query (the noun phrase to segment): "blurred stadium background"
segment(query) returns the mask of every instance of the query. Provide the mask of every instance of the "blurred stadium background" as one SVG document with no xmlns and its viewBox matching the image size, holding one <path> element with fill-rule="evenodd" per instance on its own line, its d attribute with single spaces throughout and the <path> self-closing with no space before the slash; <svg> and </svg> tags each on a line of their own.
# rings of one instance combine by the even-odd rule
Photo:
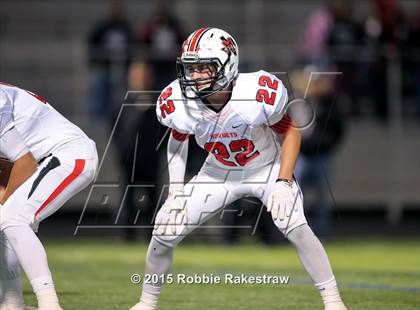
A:
<svg viewBox="0 0 420 310">
<path fill-rule="evenodd" d="M 45 237 L 73 238 L 74 232 L 78 235 L 120 237 L 125 240 L 147 239 L 151 228 L 145 228 L 151 221 L 155 207 L 160 201 L 162 187 L 167 177 L 165 166 L 165 130 L 156 122 L 153 105 L 159 93 L 141 92 L 153 90 L 158 92 L 175 77 L 175 62 L 182 40 L 197 27 L 210 26 L 224 29 L 235 37 L 239 46 L 241 71 L 265 70 L 278 73 L 294 98 L 302 98 L 307 89 L 308 99 L 317 110 L 317 120 L 312 128 L 303 132 L 304 138 L 303 150 L 297 172 L 304 189 L 309 220 L 321 237 L 349 237 L 359 241 L 370 235 L 389 241 L 397 237 L 411 240 L 407 255 L 416 255 L 419 266 L 420 188 L 420 3 L 414 0 L 296 1 L 257 0 L 169 1 L 110 1 L 2 0 L 0 5 L 0 79 L 40 94 L 68 118 L 80 126 L 96 141 L 103 163 L 96 183 L 76 197 L 41 226 L 39 233 Z M 254 232 L 265 245 L 283 242 L 266 215 L 253 199 L 236 202 L 210 224 L 220 228 L 202 229 L 190 240 L 210 239 L 215 243 L 234 244 L 242 236 L 252 240 Z M 191 177 L 199 168 L 205 154 L 193 146 L 190 151 L 188 173 Z M 307 87 L 311 72 L 342 72 L 337 75 L 312 74 L 311 85 Z M 417 280 L 417 295 L 419 271 L 418 266 L 410 271 Z M 384 253 L 393 249 L 391 243 L 383 247 Z"/>
<path fill-rule="evenodd" d="M 306 86 L 310 75 L 293 74 L 300 70 L 325 72 L 338 70 L 343 74 L 328 79 L 334 89 L 330 105 L 334 107 L 333 117 L 321 119 L 327 136 L 314 138 L 322 153 L 322 139 L 328 139 L 328 131 L 340 132 L 326 145 L 326 152 L 331 160 L 312 163 L 324 168 L 314 173 L 329 181 L 323 204 L 333 208 L 333 222 L 340 222 L 339 228 L 328 232 L 335 234 L 346 233 L 402 233 L 411 234 L 418 233 L 420 197 L 420 90 L 420 6 L 417 1 L 355 1 L 350 4 L 344 1 L 214 1 L 207 3 L 196 1 L 47 1 L 19 1 L 0 1 L 0 79 L 39 93 L 96 140 L 101 157 L 109 140 L 112 127 L 127 90 L 159 90 L 175 77 L 175 59 L 179 50 L 178 44 L 193 30 L 204 25 L 220 27 L 234 35 L 240 47 L 241 71 L 265 70 L 277 72 L 296 97 L 303 97 L 299 90 Z M 123 122 L 144 123 L 139 131 L 139 155 L 135 180 L 126 181 L 127 162 L 136 140 L 136 134 L 129 135 L 121 129 L 122 139 L 114 137 L 97 182 L 117 185 L 158 180 L 161 184 L 167 176 L 162 168 L 154 176 L 145 162 L 165 153 L 163 142 L 157 155 L 152 152 L 149 142 L 156 147 L 162 134 L 151 113 L 128 107 L 129 115 L 122 115 Z M 87 211 L 97 209 L 109 211 L 111 218 L 122 200 L 119 191 L 115 189 L 105 201 L 101 194 L 90 202 Z M 87 195 L 86 191 L 71 201 L 60 213 L 80 212 Z M 306 193 L 308 211 L 315 207 L 317 196 L 312 199 L 310 187 Z M 156 96 L 124 101 L 129 104 L 139 99 L 142 103 L 153 104 Z M 198 157 L 189 174 L 194 173 L 203 157 L 197 150 L 193 150 Z M 317 152 L 308 150 L 309 156 Z M 132 127 L 127 127 L 133 132 L 138 132 Z M 126 152 L 122 157 L 117 152 Z"/>
</svg>

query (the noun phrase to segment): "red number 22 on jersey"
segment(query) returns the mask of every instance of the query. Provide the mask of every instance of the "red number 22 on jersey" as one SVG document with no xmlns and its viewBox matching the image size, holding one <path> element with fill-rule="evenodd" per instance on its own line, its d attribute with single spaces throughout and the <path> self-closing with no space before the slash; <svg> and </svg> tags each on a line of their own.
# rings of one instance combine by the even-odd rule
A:
<svg viewBox="0 0 420 310">
<path fill-rule="evenodd" d="M 162 118 L 166 118 L 167 114 L 173 113 L 175 111 L 175 107 L 173 101 L 168 99 L 172 94 L 172 89 L 173 88 L 169 87 L 161 94 L 158 100 L 159 100 L 161 113 Z M 162 101 L 165 100 L 165 102 Z"/>
<path fill-rule="evenodd" d="M 266 104 L 273 105 L 275 101 L 276 95 L 276 91 L 278 87 L 278 82 L 277 80 L 273 80 L 268 76 L 261 76 L 259 79 L 259 84 L 260 86 L 267 87 L 273 91 L 270 92 L 266 89 L 262 88 L 258 90 L 256 96 L 256 100 L 259 102 L 263 102 L 263 100 Z"/>
<path fill-rule="evenodd" d="M 260 155 L 259 151 L 254 151 L 255 147 L 253 141 L 246 139 L 241 139 L 239 140 L 235 140 L 230 142 L 229 147 L 231 152 L 239 152 L 234 156 L 236 163 L 233 161 L 229 161 L 230 153 L 226 146 L 221 142 L 209 142 L 204 145 L 204 149 L 208 152 L 214 154 L 214 155 L 218 161 L 227 166 L 244 166 L 250 161 Z"/>
</svg>

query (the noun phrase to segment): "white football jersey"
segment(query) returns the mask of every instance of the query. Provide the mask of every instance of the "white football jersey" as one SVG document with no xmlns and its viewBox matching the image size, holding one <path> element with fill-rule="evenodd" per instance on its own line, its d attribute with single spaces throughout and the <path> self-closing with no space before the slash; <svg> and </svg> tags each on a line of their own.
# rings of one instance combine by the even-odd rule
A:
<svg viewBox="0 0 420 310">
<path fill-rule="evenodd" d="M 250 168 L 256 168 L 264 166 L 274 161 L 279 156 L 280 146 L 273 131 L 270 127 L 280 121 L 285 114 L 288 100 L 287 91 L 282 82 L 275 76 L 264 71 L 260 71 L 252 73 L 239 74 L 233 88 L 231 98 L 220 111 L 216 112 L 209 108 L 200 100 L 190 100 L 183 97 L 178 80 L 174 81 L 164 89 L 158 100 L 156 108 L 158 120 L 164 125 L 184 134 L 194 135 L 197 142 L 200 146 L 210 153 L 206 160 L 207 164 L 227 169 Z"/>
<path fill-rule="evenodd" d="M 23 89 L 7 84 L 0 84 L 0 139 L 9 130 L 14 127 L 17 131 L 37 161 L 48 155 L 68 142 L 74 141 L 80 138 L 87 138 L 86 134 L 80 129 L 69 121 L 44 100 L 37 95 Z"/>
</svg>

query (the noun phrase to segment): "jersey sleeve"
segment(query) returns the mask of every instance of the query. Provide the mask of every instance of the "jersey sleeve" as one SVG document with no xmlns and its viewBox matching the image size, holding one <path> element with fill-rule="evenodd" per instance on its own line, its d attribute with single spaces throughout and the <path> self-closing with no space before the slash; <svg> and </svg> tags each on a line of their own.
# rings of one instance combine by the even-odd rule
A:
<svg viewBox="0 0 420 310">
<path fill-rule="evenodd" d="M 271 126 L 280 121 L 286 113 L 288 97 L 286 88 L 284 86 L 281 80 L 274 75 L 262 70 L 257 72 L 242 74 L 239 75 L 234 91 L 235 101 L 233 104 L 235 106 L 237 113 L 241 115 L 245 122 L 249 124 L 249 125 L 258 126 L 264 125 Z"/>
<path fill-rule="evenodd" d="M 156 115 L 159 122 L 163 125 L 172 129 L 181 134 L 193 134 L 193 130 L 188 120 L 187 114 L 185 110 L 185 106 L 180 88 L 177 80 L 176 80 L 170 84 L 163 90 L 158 98 L 156 105 Z"/>
<path fill-rule="evenodd" d="M 272 105 L 270 99 L 267 99 L 267 101 L 264 101 L 263 107 L 264 111 L 265 122 L 269 127 L 277 123 L 285 116 L 287 108 L 288 96 L 287 90 L 281 80 L 274 75 L 264 72 L 264 76 L 268 77 L 267 79 L 263 79 L 259 81 L 264 81 L 259 85 L 266 84 L 260 89 L 266 89 L 270 95 L 272 99 Z"/>
<path fill-rule="evenodd" d="M 167 127 L 172 128 L 172 115 L 175 111 L 175 105 L 171 97 L 172 97 L 173 93 L 173 87 L 170 85 L 164 89 L 161 93 L 157 100 L 156 105 L 156 113 L 158 121 L 163 125 Z"/>
</svg>

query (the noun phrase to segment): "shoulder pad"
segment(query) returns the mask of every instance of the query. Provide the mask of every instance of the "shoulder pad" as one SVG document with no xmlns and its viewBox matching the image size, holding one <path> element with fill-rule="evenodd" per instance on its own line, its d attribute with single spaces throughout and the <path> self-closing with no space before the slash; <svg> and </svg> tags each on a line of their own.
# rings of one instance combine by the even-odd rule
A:
<svg viewBox="0 0 420 310">
<path fill-rule="evenodd" d="M 186 111 L 186 100 L 183 96 L 180 88 L 178 80 L 174 80 L 172 83 L 165 87 L 158 98 L 156 105 L 156 114 L 158 119 L 161 124 L 165 126 L 176 130 L 181 133 L 193 134 L 194 130 L 192 123 L 188 121 L 188 115 Z"/>
<path fill-rule="evenodd" d="M 263 124 L 272 125 L 280 121 L 286 112 L 288 96 L 287 91 L 281 80 L 274 75 L 262 70 L 252 73 L 240 74 L 234 87 L 232 98 L 235 101 L 233 105 L 237 111 L 249 125 L 261 125 Z"/>
</svg>

